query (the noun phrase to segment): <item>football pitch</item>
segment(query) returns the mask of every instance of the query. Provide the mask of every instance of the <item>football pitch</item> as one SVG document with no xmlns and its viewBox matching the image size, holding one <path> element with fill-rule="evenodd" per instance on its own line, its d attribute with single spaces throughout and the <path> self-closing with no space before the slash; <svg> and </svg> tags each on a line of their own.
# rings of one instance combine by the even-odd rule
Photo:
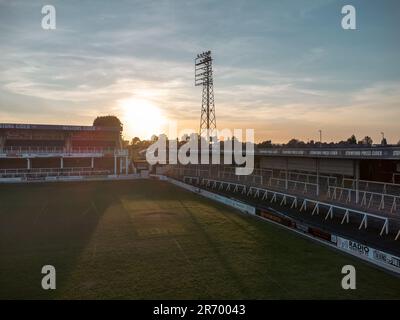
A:
<svg viewBox="0 0 400 320">
<path fill-rule="evenodd" d="M 372 267 L 354 258 L 338 252 L 274 225 L 240 213 L 230 208 L 181 189 L 166 182 L 149 180 L 105 182 L 79 182 L 0 186 L 0 298 L 44 299 L 359 299 L 400 299 L 400 279 Z M 357 272 L 357 290 L 343 290 L 341 268 L 348 264 L 354 265 Z M 43 265 L 53 265 L 56 269 L 56 290 L 42 290 L 41 285 Z"/>
</svg>

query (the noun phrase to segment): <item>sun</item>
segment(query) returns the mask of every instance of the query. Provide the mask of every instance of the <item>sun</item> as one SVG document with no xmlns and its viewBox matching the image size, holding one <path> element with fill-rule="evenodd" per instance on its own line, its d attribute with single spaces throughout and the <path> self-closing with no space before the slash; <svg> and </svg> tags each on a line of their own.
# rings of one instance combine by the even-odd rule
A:
<svg viewBox="0 0 400 320">
<path fill-rule="evenodd" d="M 167 120 L 162 111 L 150 100 L 139 98 L 131 98 L 119 101 L 120 106 L 123 114 L 124 130 L 125 133 L 129 138 L 138 137 L 142 139 L 150 139 L 152 135 L 158 135 L 165 131 Z"/>
</svg>

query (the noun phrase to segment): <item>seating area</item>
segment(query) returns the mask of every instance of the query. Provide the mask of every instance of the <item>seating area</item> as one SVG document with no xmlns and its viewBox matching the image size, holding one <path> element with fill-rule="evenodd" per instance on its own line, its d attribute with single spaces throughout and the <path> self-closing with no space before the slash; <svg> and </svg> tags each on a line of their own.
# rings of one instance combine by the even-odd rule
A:
<svg viewBox="0 0 400 320">
<path fill-rule="evenodd" d="M 368 230 L 372 233 L 378 234 L 380 238 L 385 237 L 397 241 L 400 237 L 399 225 L 398 221 L 385 216 L 377 215 L 366 210 L 359 210 L 329 202 L 325 202 L 301 196 L 297 196 L 290 193 L 281 192 L 268 188 L 261 188 L 238 183 L 212 179 L 213 178 L 202 178 L 186 176 L 181 179 L 183 182 L 200 186 L 213 192 L 227 195 L 231 195 L 238 199 L 264 205 L 266 202 L 269 205 L 285 208 L 289 211 L 295 210 L 299 213 L 309 213 L 310 216 L 320 216 L 319 221 L 325 223 L 336 219 L 336 223 L 350 225 L 352 225 L 353 230 Z"/>
<path fill-rule="evenodd" d="M 14 124 L 0 124 L 0 182 L 9 182 L 32 179 L 43 180 L 49 177 L 69 177 L 93 175 L 120 175 L 129 173 L 129 157 L 128 150 L 122 147 L 121 128 L 117 127 L 61 125 Z"/>
<path fill-rule="evenodd" d="M 58 147 L 54 146 L 48 147 L 50 146 L 7 146 L 9 147 L 4 147 L 0 149 L 0 153 L 59 153 L 64 152 L 64 147 L 62 147 L 58 146 Z"/>
<path fill-rule="evenodd" d="M 358 187 L 356 180 L 346 176 L 334 175 L 317 175 L 313 173 L 290 171 L 268 168 L 255 168 L 253 174 L 245 176 L 240 176 L 235 174 L 235 167 L 231 166 L 213 165 L 199 165 L 179 166 L 170 166 L 169 175 L 176 178 L 181 179 L 186 176 L 213 179 L 218 179 L 223 181 L 242 184 L 248 186 L 261 188 L 266 187 L 270 189 L 288 193 L 299 196 L 305 196 L 322 201 L 329 201 L 333 203 L 344 204 L 362 210 L 367 210 L 376 214 L 393 215 L 400 215 L 400 184 L 388 183 L 363 180 L 358 180 Z"/>
<path fill-rule="evenodd" d="M 44 153 L 69 153 L 67 152 L 74 153 L 113 153 L 115 148 L 106 147 L 108 148 L 100 147 L 73 147 L 68 151 L 65 147 L 55 146 L 7 146 L 9 147 L 4 147 L 0 149 L 0 153 L 17 153 L 15 154 L 24 153 L 35 153 L 39 154 Z"/>
</svg>

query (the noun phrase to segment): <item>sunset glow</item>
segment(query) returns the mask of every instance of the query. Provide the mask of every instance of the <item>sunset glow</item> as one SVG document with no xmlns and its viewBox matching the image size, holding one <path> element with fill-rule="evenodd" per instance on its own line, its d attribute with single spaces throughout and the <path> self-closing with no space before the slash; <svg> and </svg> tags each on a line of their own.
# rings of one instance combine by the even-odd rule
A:
<svg viewBox="0 0 400 320">
<path fill-rule="evenodd" d="M 150 100 L 139 98 L 129 98 L 119 102 L 123 116 L 124 130 L 125 135 L 129 137 L 138 137 L 142 139 L 149 139 L 154 134 L 159 134 L 163 132 L 167 123 L 166 117 L 158 106 L 157 106 Z"/>
</svg>

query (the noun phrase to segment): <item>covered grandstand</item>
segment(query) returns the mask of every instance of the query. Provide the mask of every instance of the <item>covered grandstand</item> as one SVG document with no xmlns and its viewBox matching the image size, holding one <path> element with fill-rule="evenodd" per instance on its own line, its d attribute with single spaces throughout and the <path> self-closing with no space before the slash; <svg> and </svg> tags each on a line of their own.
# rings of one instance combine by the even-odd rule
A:
<svg viewBox="0 0 400 320">
<path fill-rule="evenodd" d="M 342 236 L 367 246 L 372 246 L 399 256 L 398 242 L 400 238 L 400 184 L 396 178 L 400 172 L 400 147 L 362 147 L 342 149 L 338 148 L 322 149 L 299 148 L 292 150 L 281 148 L 255 151 L 255 168 L 252 174 L 240 176 L 235 174 L 235 167 L 231 165 L 168 165 L 168 176 L 194 186 L 255 206 L 259 211 L 261 216 L 266 216 L 270 219 L 284 222 L 286 218 L 295 219 L 297 226 L 307 225 L 318 228 L 323 234 L 333 234 Z M 395 266 L 400 269 L 400 260 Z"/>
<path fill-rule="evenodd" d="M 127 150 L 122 148 L 120 128 L 114 127 L 54 125 L 14 124 L 0 124 L 0 181 L 4 182 L 60 180 L 65 180 L 82 177 L 93 176 L 113 176 L 128 175 L 132 170 Z"/>
</svg>

